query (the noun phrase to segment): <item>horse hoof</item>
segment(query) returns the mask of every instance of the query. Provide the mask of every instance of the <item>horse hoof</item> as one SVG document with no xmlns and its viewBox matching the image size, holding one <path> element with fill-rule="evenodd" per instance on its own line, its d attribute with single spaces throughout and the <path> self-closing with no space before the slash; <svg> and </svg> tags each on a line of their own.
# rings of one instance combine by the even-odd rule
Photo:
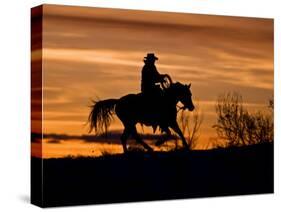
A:
<svg viewBox="0 0 281 212">
<path fill-rule="evenodd" d="M 151 153 L 151 152 L 155 151 L 151 148 L 148 148 L 147 151 Z"/>
<path fill-rule="evenodd" d="M 155 143 L 156 146 L 160 146 L 165 142 L 160 140 L 159 140 Z"/>
</svg>

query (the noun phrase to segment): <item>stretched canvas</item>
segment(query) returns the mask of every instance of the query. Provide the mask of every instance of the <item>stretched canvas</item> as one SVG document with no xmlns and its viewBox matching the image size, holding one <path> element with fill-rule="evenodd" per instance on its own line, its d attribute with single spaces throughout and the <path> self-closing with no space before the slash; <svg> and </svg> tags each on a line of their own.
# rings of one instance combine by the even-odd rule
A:
<svg viewBox="0 0 281 212">
<path fill-rule="evenodd" d="M 31 202 L 41 207 L 159 200 L 268 193 L 273 193 L 273 143 L 274 139 L 273 122 L 274 102 L 273 19 L 192 14 L 149 11 L 97 8 L 45 4 L 31 9 Z"/>
</svg>

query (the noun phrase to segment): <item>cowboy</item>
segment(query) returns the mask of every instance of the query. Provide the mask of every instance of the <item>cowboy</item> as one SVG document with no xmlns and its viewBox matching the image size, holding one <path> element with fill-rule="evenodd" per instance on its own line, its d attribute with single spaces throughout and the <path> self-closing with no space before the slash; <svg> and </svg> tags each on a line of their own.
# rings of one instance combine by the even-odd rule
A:
<svg viewBox="0 0 281 212">
<path fill-rule="evenodd" d="M 164 75 L 162 75 L 158 72 L 156 67 L 155 65 L 155 61 L 159 59 L 153 54 L 155 53 L 148 53 L 146 57 L 144 57 L 144 62 L 145 64 L 142 69 L 142 73 L 141 88 L 142 93 L 147 94 L 161 94 L 161 88 L 155 83 L 159 83 L 164 81 Z"/>
</svg>

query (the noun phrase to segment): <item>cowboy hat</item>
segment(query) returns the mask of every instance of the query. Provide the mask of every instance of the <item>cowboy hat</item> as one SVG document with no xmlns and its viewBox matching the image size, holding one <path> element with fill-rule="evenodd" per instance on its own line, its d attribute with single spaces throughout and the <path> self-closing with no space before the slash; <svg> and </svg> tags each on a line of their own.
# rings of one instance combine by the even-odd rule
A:
<svg viewBox="0 0 281 212">
<path fill-rule="evenodd" d="M 146 57 L 143 58 L 146 59 L 151 59 L 158 60 L 158 58 L 153 54 L 155 53 L 148 53 Z"/>
</svg>

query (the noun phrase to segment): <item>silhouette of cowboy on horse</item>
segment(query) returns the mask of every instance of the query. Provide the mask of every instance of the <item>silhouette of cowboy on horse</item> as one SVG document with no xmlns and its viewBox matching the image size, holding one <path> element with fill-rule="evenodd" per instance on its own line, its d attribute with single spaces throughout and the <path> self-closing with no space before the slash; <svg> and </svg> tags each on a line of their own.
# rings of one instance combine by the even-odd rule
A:
<svg viewBox="0 0 281 212">
<path fill-rule="evenodd" d="M 143 141 L 136 128 L 136 124 L 140 123 L 140 124 L 153 127 L 153 129 L 160 127 L 161 131 L 169 135 L 171 134 L 170 127 L 181 138 L 183 145 L 186 149 L 190 148 L 177 122 L 177 103 L 181 102 L 183 105 L 182 109 L 187 109 L 191 112 L 195 108 L 192 101 L 191 84 L 186 85 L 179 82 L 173 83 L 169 75 L 165 74 L 161 74 L 156 70 L 155 61 L 159 59 L 152 53 L 148 53 L 144 60 L 145 65 L 144 65 L 142 70 L 141 93 L 135 94 L 128 94 L 118 99 L 109 99 L 97 101 L 93 103 L 88 119 L 90 126 L 89 133 L 94 129 L 97 134 L 101 134 L 106 133 L 115 113 L 123 124 L 124 129 L 120 139 L 123 147 L 124 152 L 127 152 L 127 139 L 131 136 L 148 151 L 154 151 L 151 147 Z"/>
</svg>

